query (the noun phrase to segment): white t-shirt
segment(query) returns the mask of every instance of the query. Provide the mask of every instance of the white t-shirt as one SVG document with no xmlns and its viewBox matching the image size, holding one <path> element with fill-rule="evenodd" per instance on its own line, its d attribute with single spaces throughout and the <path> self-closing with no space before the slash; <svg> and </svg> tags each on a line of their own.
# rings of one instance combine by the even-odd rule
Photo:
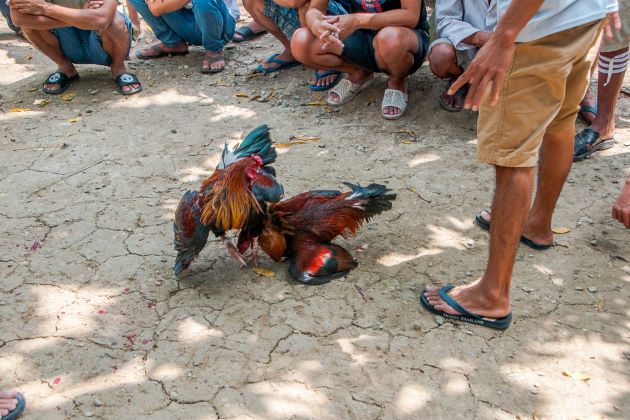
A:
<svg viewBox="0 0 630 420">
<path fill-rule="evenodd" d="M 603 19 L 607 14 L 618 10 L 617 0 L 545 0 L 537 12 L 519 34 L 516 40 L 518 42 L 527 42 L 542 38 L 546 36 L 598 20 Z M 506 11 L 512 0 L 498 0 L 497 11 L 500 19 Z"/>
<path fill-rule="evenodd" d="M 237 0 L 223 0 L 224 3 L 228 9 L 229 12 L 235 21 L 238 21 L 240 18 L 240 10 L 236 1 Z M 193 7 L 192 1 L 190 1 L 183 7 L 190 9 L 194 8 Z"/>
</svg>

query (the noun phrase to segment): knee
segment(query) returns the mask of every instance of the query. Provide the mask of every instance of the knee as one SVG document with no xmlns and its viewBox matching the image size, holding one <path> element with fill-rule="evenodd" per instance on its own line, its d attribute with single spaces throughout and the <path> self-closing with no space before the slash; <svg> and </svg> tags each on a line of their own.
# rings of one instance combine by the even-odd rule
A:
<svg viewBox="0 0 630 420">
<path fill-rule="evenodd" d="M 377 56 L 386 59 L 402 52 L 405 38 L 403 28 L 393 27 L 385 27 L 378 32 L 373 41 L 373 46 Z"/>
<path fill-rule="evenodd" d="M 433 46 L 430 52 L 429 57 L 430 66 L 432 71 L 437 77 L 444 78 L 449 77 L 449 68 L 454 64 L 456 64 L 456 56 L 455 49 L 449 44 L 441 43 Z"/>
<path fill-rule="evenodd" d="M 308 52 L 311 44 L 314 38 L 312 34 L 308 28 L 298 28 L 294 33 L 291 40 L 291 50 L 293 55 L 298 61 L 303 62 L 307 60 L 308 56 Z"/>
<path fill-rule="evenodd" d="M 123 17 L 118 13 L 116 13 L 111 21 L 105 28 L 99 31 L 100 32 L 109 36 L 113 38 L 125 37 L 129 37 L 128 29 L 125 21 Z"/>
</svg>

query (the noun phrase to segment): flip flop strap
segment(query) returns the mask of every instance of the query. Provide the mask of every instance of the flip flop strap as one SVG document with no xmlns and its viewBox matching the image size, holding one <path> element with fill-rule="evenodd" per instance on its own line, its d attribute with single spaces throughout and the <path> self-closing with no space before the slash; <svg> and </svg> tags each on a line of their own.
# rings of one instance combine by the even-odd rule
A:
<svg viewBox="0 0 630 420">
<path fill-rule="evenodd" d="M 120 86 L 127 86 L 135 84 L 140 84 L 139 80 L 138 79 L 135 74 L 129 73 L 123 73 L 116 77 L 116 83 Z"/>
<path fill-rule="evenodd" d="M 408 101 L 408 95 L 400 90 L 394 89 L 386 89 L 384 95 L 381 108 L 383 110 L 387 107 L 394 107 L 402 111 L 406 109 Z"/>
<path fill-rule="evenodd" d="M 68 81 L 71 79 L 65 74 L 61 72 L 56 72 L 51 74 L 50 74 L 44 82 L 44 84 L 58 84 L 62 86 Z"/>
<path fill-rule="evenodd" d="M 333 75 L 337 75 L 341 74 L 341 72 L 333 70 L 329 70 L 323 72 L 315 71 L 315 76 L 317 80 L 320 80 L 322 78 Z"/>
<path fill-rule="evenodd" d="M 590 144 L 591 149 L 596 142 L 600 135 L 599 133 L 590 128 L 586 128 L 576 135 L 574 145 L 574 155 L 584 154 L 590 150 L 588 147 Z"/>
<path fill-rule="evenodd" d="M 348 98 L 354 95 L 361 85 L 355 84 L 347 79 L 342 79 L 336 86 L 329 91 L 332 93 L 334 93 L 339 96 L 339 100 L 342 102 Z"/>
<path fill-rule="evenodd" d="M 446 293 L 455 287 L 452 285 L 447 285 L 440 289 L 439 292 L 440 297 L 451 307 L 462 315 L 472 318 L 477 319 L 484 319 L 477 315 L 471 313 L 460 305 L 460 304 Z"/>
<path fill-rule="evenodd" d="M 225 55 L 223 54 L 219 56 L 206 56 L 205 55 L 204 60 L 208 62 L 209 65 L 221 61 L 225 61 Z"/>
</svg>

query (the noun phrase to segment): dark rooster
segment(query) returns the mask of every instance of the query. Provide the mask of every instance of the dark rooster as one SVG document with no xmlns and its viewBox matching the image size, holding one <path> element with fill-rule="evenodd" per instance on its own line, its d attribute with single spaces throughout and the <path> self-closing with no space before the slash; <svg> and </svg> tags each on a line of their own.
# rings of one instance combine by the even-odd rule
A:
<svg viewBox="0 0 630 420">
<path fill-rule="evenodd" d="M 297 281 L 310 284 L 322 284 L 345 275 L 358 265 L 351 254 L 344 248 L 330 242 L 340 235 L 344 237 L 356 234 L 363 222 L 380 213 L 391 208 L 396 195 L 383 185 L 371 184 L 365 187 L 348 183 L 343 183 L 350 188 L 351 192 L 329 191 L 313 191 L 302 193 L 292 198 L 268 206 L 268 214 L 264 221 L 258 240 L 261 249 L 277 262 L 286 256 L 290 263 L 290 273 Z M 239 250 L 247 246 L 253 234 L 244 234 L 247 230 L 241 232 L 239 239 Z"/>
<path fill-rule="evenodd" d="M 174 247 L 178 253 L 173 270 L 177 276 L 187 268 L 205 246 L 210 232 L 221 239 L 230 253 L 243 267 L 247 264 L 240 252 L 225 235 L 228 230 L 239 230 L 246 226 L 259 226 L 258 230 L 250 228 L 253 233 L 259 234 L 262 228 L 262 221 L 266 212 L 266 202 L 275 203 L 282 198 L 284 191 L 282 185 L 277 182 L 273 168 L 268 165 L 274 162 L 277 154 L 269 135 L 269 126 L 263 125 L 250 132 L 244 140 L 232 149 L 226 143 L 219 164 L 211 176 L 203 181 L 199 191 L 187 191 L 181 199 L 176 211 L 174 226 Z"/>
</svg>

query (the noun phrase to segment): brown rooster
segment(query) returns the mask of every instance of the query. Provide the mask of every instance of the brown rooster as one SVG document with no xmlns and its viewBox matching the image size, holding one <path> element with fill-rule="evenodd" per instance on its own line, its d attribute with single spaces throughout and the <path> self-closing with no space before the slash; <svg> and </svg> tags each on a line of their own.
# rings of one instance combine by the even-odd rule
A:
<svg viewBox="0 0 630 420">
<path fill-rule="evenodd" d="M 255 129 L 239 144 L 233 149 L 225 145 L 220 163 L 210 177 L 203 181 L 199 191 L 187 191 L 181 199 L 176 211 L 174 226 L 175 248 L 178 252 L 174 268 L 176 276 L 186 269 L 204 247 L 211 231 L 221 239 L 230 253 L 242 266 L 246 265 L 244 257 L 225 235 L 228 230 L 239 230 L 247 226 L 262 226 L 262 221 L 266 213 L 266 202 L 277 202 L 282 198 L 284 191 L 282 185 L 277 182 L 273 168 L 266 165 L 274 162 L 277 155 L 269 135 L 269 127 L 264 125 Z M 258 235 L 260 231 L 249 229 Z"/>
<path fill-rule="evenodd" d="M 259 230 L 258 242 L 260 248 L 274 260 L 279 261 L 286 257 L 290 262 L 290 273 L 297 281 L 310 284 L 322 284 L 345 275 L 358 265 L 351 254 L 344 248 L 330 242 L 340 235 L 344 237 L 356 234 L 363 222 L 380 213 L 391 208 L 396 195 L 382 185 L 374 184 L 364 187 L 348 183 L 343 183 L 350 188 L 350 192 L 327 190 L 305 192 L 294 197 L 268 206 L 267 215 L 263 221 L 262 229 L 248 227 L 244 229 L 239 237 L 238 247 L 241 252 L 248 247 Z"/>
</svg>

